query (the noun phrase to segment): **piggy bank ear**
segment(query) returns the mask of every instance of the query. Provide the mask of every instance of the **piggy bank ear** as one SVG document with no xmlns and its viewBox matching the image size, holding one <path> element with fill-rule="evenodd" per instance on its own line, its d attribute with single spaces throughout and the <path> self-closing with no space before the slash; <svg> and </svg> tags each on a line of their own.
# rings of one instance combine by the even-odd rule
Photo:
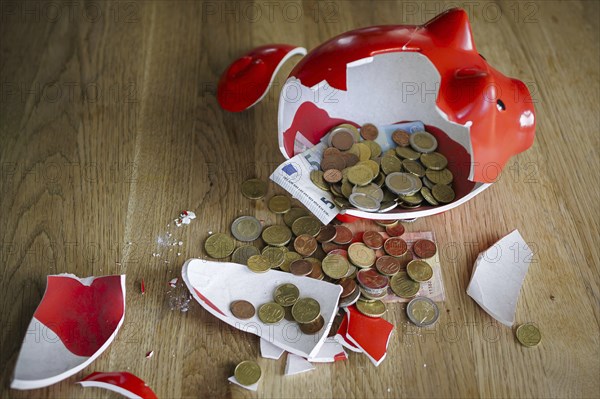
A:
<svg viewBox="0 0 600 399">
<path fill-rule="evenodd" d="M 467 13 L 461 9 L 455 8 L 447 11 L 427 22 L 424 26 L 431 34 L 436 44 L 442 47 L 450 47 L 460 49 L 467 51 L 475 51 L 475 46 Z"/>
</svg>

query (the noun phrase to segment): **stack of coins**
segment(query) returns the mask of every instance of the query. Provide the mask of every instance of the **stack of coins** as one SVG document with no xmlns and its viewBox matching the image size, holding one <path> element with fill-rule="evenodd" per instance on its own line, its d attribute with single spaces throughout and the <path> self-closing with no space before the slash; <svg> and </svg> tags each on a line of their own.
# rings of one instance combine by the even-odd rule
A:
<svg viewBox="0 0 600 399">
<path fill-rule="evenodd" d="M 329 133 L 329 147 L 325 149 L 319 170 L 311 172 L 310 179 L 317 187 L 333 194 L 335 204 L 342 209 L 351 207 L 368 212 L 387 212 L 398 206 L 407 209 L 414 209 L 424 205 L 437 206 L 452 202 L 456 196 L 451 186 L 453 175 L 447 167 L 448 161 L 445 156 L 436 151 L 438 144 L 436 138 L 431 134 L 425 131 L 411 133 L 401 130 L 393 131 L 392 140 L 398 147 L 384 152 L 375 141 L 379 133 L 377 127 L 372 124 L 364 124 L 360 130 L 349 124 L 343 124 L 333 128 Z"/>
</svg>

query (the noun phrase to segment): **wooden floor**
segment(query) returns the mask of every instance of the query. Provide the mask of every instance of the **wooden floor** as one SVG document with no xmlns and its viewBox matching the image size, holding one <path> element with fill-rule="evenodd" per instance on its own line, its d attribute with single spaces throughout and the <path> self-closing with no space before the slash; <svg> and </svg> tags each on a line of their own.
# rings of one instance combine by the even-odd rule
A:
<svg viewBox="0 0 600 399">
<path fill-rule="evenodd" d="M 252 47 L 276 41 L 312 47 L 345 30 L 377 24 L 411 24 L 424 22 L 446 8 L 444 2 L 334 1 L 319 2 L 220 2 L 147 1 L 43 3 L 2 2 L 0 40 L 2 96 L 0 122 L 1 191 L 0 204 L 1 268 L 0 337 L 1 397 L 117 398 L 109 391 L 80 387 L 73 382 L 93 371 L 129 370 L 144 379 L 161 398 L 246 397 L 388 397 L 600 397 L 599 159 L 600 15 L 599 2 L 467 2 L 478 49 L 498 70 L 527 82 L 534 92 L 538 123 L 536 142 L 530 150 L 512 159 L 498 182 L 474 200 L 450 212 L 408 225 L 410 231 L 433 231 L 439 240 L 447 297 L 436 329 L 420 332 L 407 326 L 401 305 L 391 306 L 386 318 L 396 324 L 387 359 L 376 369 L 365 356 L 350 354 L 349 361 L 317 365 L 317 371 L 284 378 L 285 357 L 277 361 L 259 358 L 257 337 L 239 332 L 216 320 L 194 302 L 186 314 L 170 308 L 167 281 L 179 274 L 184 258 L 205 256 L 202 244 L 209 231 L 227 231 L 235 216 L 249 214 L 274 223 L 262 200 L 254 206 L 239 193 L 240 182 L 255 175 L 265 179 L 283 159 L 276 142 L 277 89 L 270 92 L 264 103 L 246 113 L 232 114 L 221 111 L 214 97 L 219 76 L 228 63 Z M 8 389 L 18 351 L 30 319 L 44 292 L 46 275 L 66 272 L 82 276 L 122 273 L 127 274 L 127 305 L 125 325 L 113 345 L 84 371 L 49 388 L 27 392 Z M 513 331 L 496 323 L 465 294 L 476 254 L 517 227 L 536 252 L 520 296 L 516 317 L 518 323 L 533 321 L 539 325 L 544 338 L 539 348 L 527 349 L 515 342 Z M 257 395 L 226 383 L 236 363 L 244 359 L 256 359 L 265 372 Z M 183 208 L 197 211 L 199 218 L 183 228 L 167 227 Z M 169 232 L 184 244 L 171 251 L 156 242 Z M 139 280 L 145 279 L 147 295 L 139 295 Z M 281 85 L 292 65 L 277 76 Z"/>
</svg>

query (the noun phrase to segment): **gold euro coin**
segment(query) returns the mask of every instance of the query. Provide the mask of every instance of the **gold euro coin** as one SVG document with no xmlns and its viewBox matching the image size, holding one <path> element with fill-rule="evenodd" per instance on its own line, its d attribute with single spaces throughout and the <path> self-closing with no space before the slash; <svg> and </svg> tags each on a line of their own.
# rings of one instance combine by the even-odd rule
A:
<svg viewBox="0 0 600 399">
<path fill-rule="evenodd" d="M 541 342 L 541 333 L 539 329 L 532 323 L 526 323 L 519 326 L 516 331 L 516 336 L 518 341 L 523 345 L 527 347 L 533 347 L 537 345 Z"/>
<path fill-rule="evenodd" d="M 408 276 L 406 272 L 400 271 L 395 275 L 391 278 L 390 285 L 394 293 L 398 296 L 402 298 L 411 298 L 415 296 L 418 292 L 420 288 L 420 283 L 413 280 Z"/>
<path fill-rule="evenodd" d="M 290 199 L 286 196 L 282 195 L 277 195 L 270 198 L 268 202 L 268 208 L 274 213 L 279 214 L 283 214 L 287 212 L 291 209 L 291 203 Z"/>
<path fill-rule="evenodd" d="M 375 251 L 367 246 L 363 243 L 358 242 L 351 244 L 348 248 L 348 256 L 351 262 L 358 267 L 363 268 L 368 268 L 372 266 L 375 262 L 376 258 Z"/>
<path fill-rule="evenodd" d="M 205 242 L 204 246 L 207 253 L 210 257 L 217 259 L 221 259 L 231 255 L 235 247 L 233 239 L 226 235 L 222 233 L 215 233 L 208 237 Z"/>
<path fill-rule="evenodd" d="M 283 218 L 284 222 L 287 226 L 291 228 L 294 221 L 299 218 L 303 216 L 308 216 L 309 212 L 303 208 L 296 207 L 292 207 L 289 211 L 284 214 Z"/>
<path fill-rule="evenodd" d="M 397 172 L 401 172 L 403 167 L 403 163 L 399 158 L 394 155 L 389 156 L 385 156 L 381 158 L 381 168 L 383 172 L 387 175 L 391 173 Z"/>
<path fill-rule="evenodd" d="M 380 168 L 378 163 L 371 159 L 369 160 L 365 161 L 361 161 L 355 165 L 358 166 L 364 166 L 370 169 L 373 175 L 373 176 L 377 176 L 379 174 L 380 170 L 379 171 Z"/>
<path fill-rule="evenodd" d="M 415 193 L 410 195 L 399 195 L 399 199 L 406 204 L 411 205 L 418 205 L 422 203 L 424 199 L 422 195 L 421 195 L 419 191 Z"/>
<path fill-rule="evenodd" d="M 282 306 L 274 302 L 270 302 L 264 304 L 259 307 L 258 312 L 258 316 L 261 321 L 266 324 L 273 324 L 277 323 L 283 319 L 284 315 L 284 310 Z"/>
<path fill-rule="evenodd" d="M 279 266 L 281 270 L 286 272 L 290 272 L 290 264 L 297 260 L 302 259 L 302 256 L 297 253 L 293 251 L 289 251 L 284 253 L 284 262 Z"/>
<path fill-rule="evenodd" d="M 431 191 L 434 198 L 440 203 L 445 204 L 452 202 L 455 198 L 455 194 L 453 190 L 450 186 L 443 184 L 436 184 Z"/>
<path fill-rule="evenodd" d="M 384 303 L 380 300 L 369 300 L 367 301 L 359 299 L 356 304 L 356 307 L 358 311 L 366 316 L 375 318 L 383 316 L 386 311 L 386 307 Z"/>
<path fill-rule="evenodd" d="M 371 152 L 371 159 L 374 159 L 380 156 L 382 152 L 382 150 L 379 144 L 374 141 L 370 140 L 364 140 L 362 143 L 368 146 Z"/>
<path fill-rule="evenodd" d="M 266 256 L 262 255 L 252 255 L 248 260 L 247 265 L 250 270 L 256 273 L 262 273 L 267 271 L 271 269 L 269 260 Z"/>
<path fill-rule="evenodd" d="M 317 319 L 320 315 L 320 306 L 319 302 L 312 298 L 299 298 L 292 308 L 292 315 L 298 323 L 309 323 Z"/>
<path fill-rule="evenodd" d="M 256 383 L 260 380 L 261 376 L 261 370 L 259 366 L 256 362 L 247 360 L 242 362 L 237 365 L 234 371 L 234 375 L 237 381 L 242 385 L 246 386 L 250 386 Z"/>
<path fill-rule="evenodd" d="M 431 205 L 436 206 L 440 205 L 439 204 L 439 203 L 433 196 L 430 189 L 428 187 L 424 186 L 423 185 L 420 192 L 425 201 Z"/>
<path fill-rule="evenodd" d="M 368 145 L 367 145 L 362 142 L 358 143 L 356 143 L 356 147 L 358 148 L 359 152 L 359 160 L 362 161 L 366 161 L 370 159 L 371 157 L 371 151 Z"/>
<path fill-rule="evenodd" d="M 409 173 L 410 173 L 420 178 L 424 176 L 425 176 L 425 170 L 421 164 L 418 162 L 419 161 L 406 159 L 402 161 L 402 165 L 404 169 L 405 170 Z"/>
<path fill-rule="evenodd" d="M 421 163 L 427 168 L 433 170 L 440 170 L 444 169 L 448 165 L 448 161 L 445 156 L 438 152 L 434 152 L 426 154 L 421 154 L 420 159 Z"/>
<path fill-rule="evenodd" d="M 362 186 L 366 185 L 370 183 L 374 177 L 372 172 L 370 168 L 365 166 L 357 165 L 352 167 L 348 171 L 348 179 L 350 183 L 357 185 Z"/>
<path fill-rule="evenodd" d="M 242 183 L 241 190 L 243 195 L 248 198 L 254 200 L 263 198 L 266 195 L 268 186 L 266 182 L 262 180 L 258 179 L 250 179 Z"/>
<path fill-rule="evenodd" d="M 310 172 L 310 180 L 319 188 L 324 191 L 329 191 L 329 185 L 324 179 L 324 172 L 319 170 L 315 170 Z"/>
<path fill-rule="evenodd" d="M 435 170 L 427 169 L 425 174 L 428 179 L 434 184 L 444 184 L 449 185 L 453 180 L 453 174 L 447 168 L 440 170 Z"/>
<path fill-rule="evenodd" d="M 292 230 L 295 236 L 299 236 L 303 234 L 307 234 L 311 236 L 316 237 L 320 231 L 321 225 L 318 219 L 312 216 L 304 216 L 297 219 L 292 225 Z"/>
<path fill-rule="evenodd" d="M 270 268 L 278 268 L 284 263 L 285 259 L 285 253 L 281 251 L 281 247 L 276 247 L 268 246 L 262 249 L 262 255 L 267 258 L 268 262 L 269 262 Z"/>
<path fill-rule="evenodd" d="M 406 268 L 406 272 L 411 279 L 417 282 L 425 282 L 430 280 L 433 276 L 433 270 L 431 266 L 426 262 L 422 260 L 413 260 L 408 263 Z"/>
<path fill-rule="evenodd" d="M 419 153 L 415 151 L 408 147 L 396 147 L 396 153 L 400 158 L 404 159 L 415 160 L 419 159 L 420 155 Z"/>
<path fill-rule="evenodd" d="M 255 246 L 249 245 L 244 245 L 236 248 L 232 255 L 232 262 L 240 264 L 247 265 L 248 260 L 251 256 L 260 254 L 260 251 Z"/>
<path fill-rule="evenodd" d="M 289 243 L 292 237 L 292 233 L 289 228 L 283 225 L 273 225 L 264 229 L 262 233 L 262 237 L 263 241 L 269 245 L 279 247 L 283 246 Z"/>
<path fill-rule="evenodd" d="M 298 299 L 300 293 L 298 288 L 294 284 L 288 283 L 280 285 L 275 289 L 273 296 L 274 301 L 278 304 L 285 307 L 294 305 Z"/>
<path fill-rule="evenodd" d="M 423 131 L 419 131 L 421 132 L 416 132 L 410 135 L 409 139 L 409 143 L 412 148 L 416 151 L 423 153 L 430 153 L 436 150 L 438 145 L 436 138 L 430 133 Z"/>
<path fill-rule="evenodd" d="M 322 262 L 322 269 L 325 274 L 329 277 L 333 279 L 339 279 L 345 277 L 349 269 L 349 265 L 348 262 L 344 256 L 336 254 L 330 254 L 325 257 Z"/>
</svg>

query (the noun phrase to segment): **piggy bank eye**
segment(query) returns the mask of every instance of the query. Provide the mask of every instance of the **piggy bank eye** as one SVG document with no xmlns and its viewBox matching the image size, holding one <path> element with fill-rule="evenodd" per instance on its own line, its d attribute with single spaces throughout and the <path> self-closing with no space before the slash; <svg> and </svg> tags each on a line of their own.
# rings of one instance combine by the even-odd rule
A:
<svg viewBox="0 0 600 399">
<path fill-rule="evenodd" d="M 504 111 L 506 110 L 506 106 L 505 105 L 501 99 L 498 99 L 497 102 L 497 107 L 499 111 Z"/>
</svg>

